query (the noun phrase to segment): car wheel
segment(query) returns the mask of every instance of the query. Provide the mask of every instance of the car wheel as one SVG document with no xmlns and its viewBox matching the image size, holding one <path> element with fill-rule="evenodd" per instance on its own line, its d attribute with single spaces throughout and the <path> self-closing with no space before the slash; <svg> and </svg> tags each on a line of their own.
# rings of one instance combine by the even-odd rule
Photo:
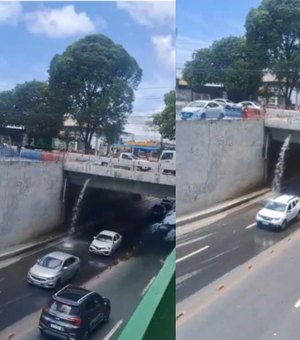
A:
<svg viewBox="0 0 300 340">
<path fill-rule="evenodd" d="M 284 221 L 283 222 L 281 226 L 281 230 L 285 230 L 287 227 L 287 221 L 286 220 Z"/>
<path fill-rule="evenodd" d="M 204 113 L 202 113 L 200 118 L 204 120 L 206 119 L 206 114 Z"/>
<path fill-rule="evenodd" d="M 110 315 L 110 311 L 109 309 L 105 316 L 103 320 L 103 323 L 107 323 L 109 321 Z"/>
</svg>

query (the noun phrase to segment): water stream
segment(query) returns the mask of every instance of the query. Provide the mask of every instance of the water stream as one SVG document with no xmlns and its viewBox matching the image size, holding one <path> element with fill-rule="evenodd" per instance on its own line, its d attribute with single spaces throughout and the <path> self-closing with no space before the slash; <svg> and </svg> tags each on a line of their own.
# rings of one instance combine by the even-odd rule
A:
<svg viewBox="0 0 300 340">
<path fill-rule="evenodd" d="M 81 190 L 76 203 L 73 209 L 72 215 L 71 226 L 70 224 L 69 234 L 73 234 L 75 230 L 76 225 L 79 215 L 82 201 L 84 197 L 86 189 L 90 181 L 90 178 L 87 178 Z"/>
<path fill-rule="evenodd" d="M 281 191 L 281 184 L 284 171 L 285 167 L 285 158 L 286 152 L 289 148 L 290 140 L 292 135 L 288 135 L 285 140 L 283 144 L 279 154 L 278 161 L 277 161 L 274 173 L 274 178 L 272 184 L 272 191 L 278 195 Z"/>
</svg>

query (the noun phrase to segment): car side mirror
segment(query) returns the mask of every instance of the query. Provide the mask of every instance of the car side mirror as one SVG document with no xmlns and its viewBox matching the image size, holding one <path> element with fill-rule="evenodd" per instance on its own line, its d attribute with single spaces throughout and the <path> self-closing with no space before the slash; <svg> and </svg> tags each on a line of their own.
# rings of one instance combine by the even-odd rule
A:
<svg viewBox="0 0 300 340">
<path fill-rule="evenodd" d="M 65 270 L 68 269 L 68 268 L 69 267 L 65 266 L 61 269 Z"/>
<path fill-rule="evenodd" d="M 96 236 L 94 236 L 93 239 L 96 239 Z"/>
</svg>

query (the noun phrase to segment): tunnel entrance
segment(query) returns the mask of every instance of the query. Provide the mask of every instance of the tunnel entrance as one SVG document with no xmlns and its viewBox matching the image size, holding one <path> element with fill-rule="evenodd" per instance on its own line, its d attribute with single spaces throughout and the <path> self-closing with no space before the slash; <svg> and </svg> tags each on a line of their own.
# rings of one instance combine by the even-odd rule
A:
<svg viewBox="0 0 300 340">
<path fill-rule="evenodd" d="M 283 176 L 281 181 L 288 184 L 292 179 L 297 181 L 297 177 L 300 184 L 300 144 L 296 143 L 293 143 L 293 139 L 292 139 L 288 149 L 285 156 L 285 164 Z M 272 139 L 270 139 L 269 147 L 268 152 L 267 177 L 268 186 L 271 186 L 274 176 L 274 172 L 279 156 L 282 147 L 284 142 Z"/>
</svg>

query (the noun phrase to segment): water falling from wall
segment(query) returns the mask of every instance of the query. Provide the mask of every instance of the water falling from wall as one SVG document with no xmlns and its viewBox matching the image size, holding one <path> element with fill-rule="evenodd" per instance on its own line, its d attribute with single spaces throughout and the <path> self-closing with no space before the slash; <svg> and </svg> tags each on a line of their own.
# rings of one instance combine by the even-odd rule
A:
<svg viewBox="0 0 300 340">
<path fill-rule="evenodd" d="M 83 200 L 86 189 L 90 181 L 90 178 L 88 178 L 85 182 L 81 190 L 76 203 L 73 209 L 72 216 L 72 218 L 69 233 L 70 234 L 74 233 L 77 221 L 79 216 L 82 200 Z"/>
<path fill-rule="evenodd" d="M 278 193 L 282 192 L 281 191 L 281 184 L 284 171 L 285 167 L 285 156 L 290 144 L 291 135 L 288 135 L 285 140 L 280 151 L 278 160 L 276 164 L 274 175 L 274 178 L 272 184 L 272 188 L 273 192 Z"/>
</svg>

